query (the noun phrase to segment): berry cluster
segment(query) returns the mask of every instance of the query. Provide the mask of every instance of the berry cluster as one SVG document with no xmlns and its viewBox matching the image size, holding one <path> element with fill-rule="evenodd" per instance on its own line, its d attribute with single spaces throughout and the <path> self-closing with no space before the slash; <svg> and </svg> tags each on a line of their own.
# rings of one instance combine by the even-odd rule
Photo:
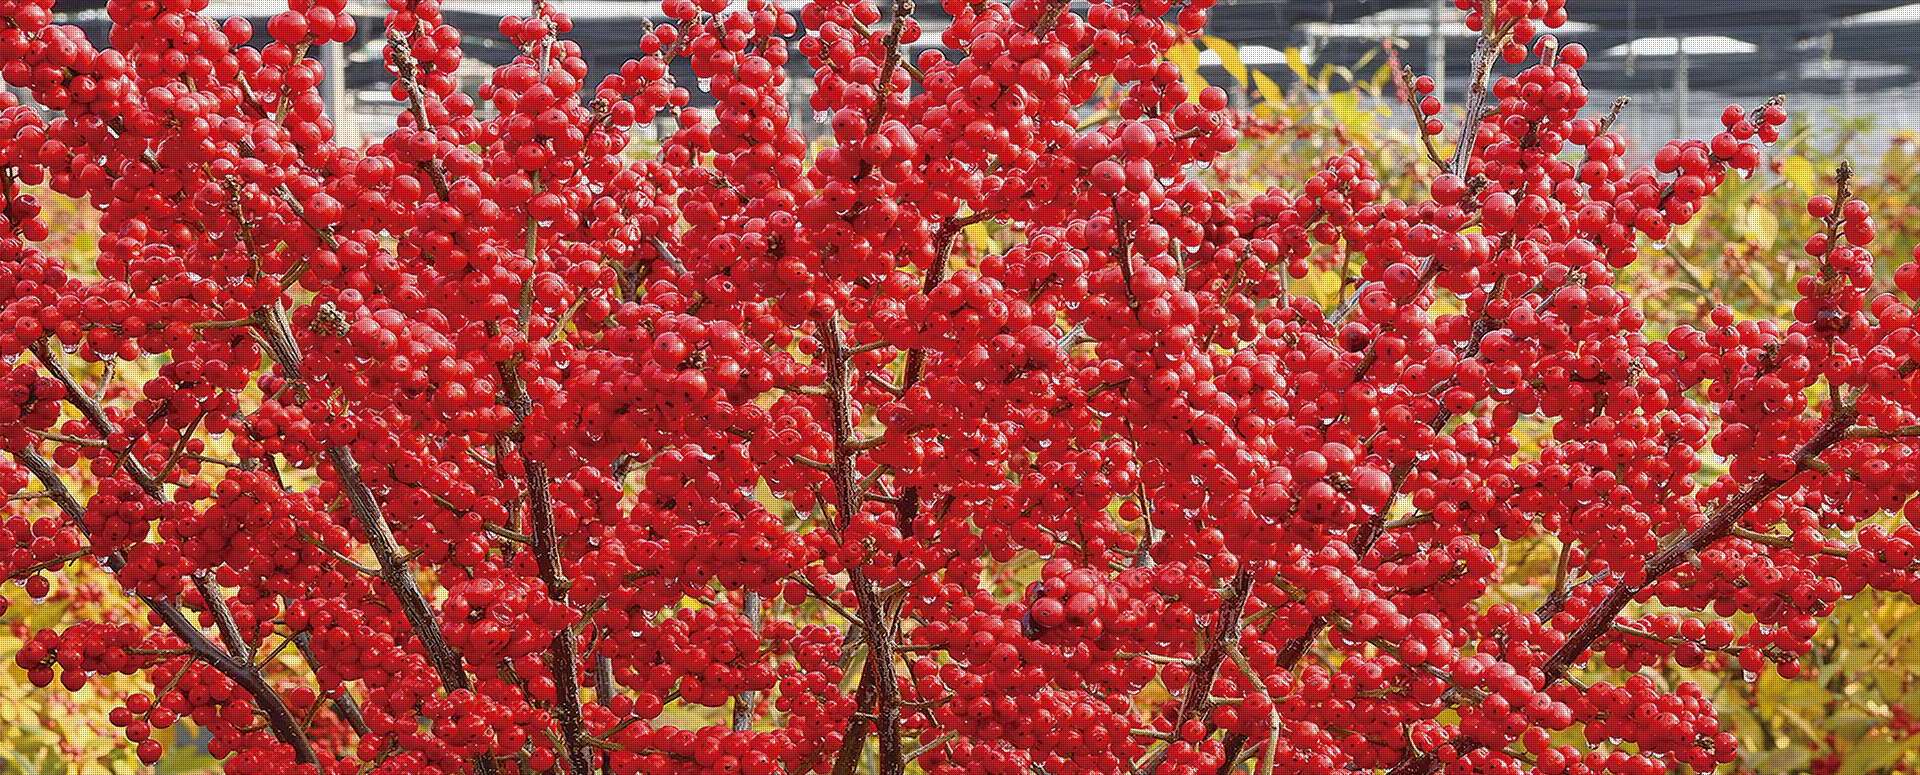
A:
<svg viewBox="0 0 1920 775">
<path fill-rule="evenodd" d="M 849 773 L 870 757 L 882 774 L 1345 772 L 1635 775 L 1731 762 L 1735 743 L 1702 687 L 1619 674 L 1668 665 L 1799 675 L 1822 619 L 1863 589 L 1920 592 L 1920 394 L 1920 255 L 1877 289 L 1873 220 L 1844 168 L 1808 211 L 1822 222 L 1792 317 L 1747 319 L 1717 308 L 1700 323 L 1660 333 L 1614 278 L 1760 164 L 1787 117 L 1778 101 L 1726 111 L 1720 133 L 1661 146 L 1642 167 L 1580 84 L 1587 50 L 1544 33 L 1568 18 L 1561 0 L 1458 0 L 1481 39 L 1456 147 L 1444 157 L 1446 110 L 1427 77 L 1404 82 L 1431 169 L 1420 196 L 1396 198 L 1359 148 L 1327 154 L 1303 180 L 1243 195 L 1202 175 L 1251 135 L 1289 129 L 1232 111 L 1223 89 L 1191 89 L 1167 51 L 1205 26 L 1207 0 L 945 2 L 951 21 L 931 47 L 909 1 L 669 0 L 633 57 L 594 83 L 567 16 L 544 2 L 499 23 L 516 53 L 471 99 L 455 87 L 462 40 L 433 0 L 389 0 L 381 38 L 400 118 L 364 148 L 336 142 L 309 50 L 356 33 L 342 0 L 291 0 L 256 49 L 245 21 L 211 19 L 191 0 L 109 0 L 110 51 L 52 20 L 52 0 L 0 0 L 0 75 L 34 104 L 0 104 L 0 491 L 0 568 L 36 601 L 83 594 L 75 565 L 98 563 L 117 592 L 28 637 L 14 660 L 37 683 L 78 691 L 97 673 L 137 674 L 152 685 L 109 713 L 143 762 L 165 754 L 158 730 L 190 717 L 230 773 Z M 79 199 L 98 212 L 97 257 L 50 256 L 43 197 Z M 814 148 L 792 120 L 788 79 L 805 66 L 831 133 Z M 1552 571 L 1523 580 L 1502 562 L 1517 547 L 1550 549 Z M 1300 292 L 1314 272 L 1341 272 L 1338 300 Z M 649 153 L 632 140 L 648 124 L 671 130 Z"/>
</svg>

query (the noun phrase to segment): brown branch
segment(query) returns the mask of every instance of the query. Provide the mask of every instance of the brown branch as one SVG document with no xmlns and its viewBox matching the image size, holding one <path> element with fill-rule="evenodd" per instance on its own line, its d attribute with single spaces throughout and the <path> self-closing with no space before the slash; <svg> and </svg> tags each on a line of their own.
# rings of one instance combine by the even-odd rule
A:
<svg viewBox="0 0 1920 775">
<path fill-rule="evenodd" d="M 659 237 L 648 237 L 649 243 L 655 250 L 659 258 L 667 263 L 677 274 L 684 275 L 689 274 L 688 270 L 665 243 Z"/>
<path fill-rule="evenodd" d="M 561 544 L 554 519 L 550 476 L 544 463 L 528 452 L 524 444 L 517 445 L 525 476 L 531 522 L 529 539 L 539 572 L 551 600 L 568 607 L 567 592 L 571 585 L 565 574 Z M 554 635 L 548 650 L 548 661 L 557 692 L 559 717 L 569 765 L 575 775 L 587 775 L 592 769 L 591 755 L 582 740 L 586 733 L 580 702 L 577 675 L 579 660 L 577 639 L 572 629 L 564 629 Z M 505 402 L 520 425 L 524 425 L 534 406 L 518 371 L 520 359 L 516 357 L 500 365 Z"/>
<path fill-rule="evenodd" d="M 1259 676 L 1252 667 L 1248 659 L 1236 645 L 1228 644 L 1228 654 L 1236 666 L 1246 678 L 1254 692 L 1267 699 L 1269 722 L 1269 734 L 1257 775 L 1272 775 L 1275 752 L 1278 746 L 1281 722 L 1277 705 L 1268 694 Z"/>
<path fill-rule="evenodd" d="M 921 295 L 930 295 L 946 279 L 949 257 L 954 241 L 964 227 L 960 221 L 948 217 L 932 239 L 934 251 L 933 261 L 926 271 L 922 285 Z M 911 537 L 914 531 L 913 524 L 917 518 L 921 502 L 918 488 L 908 487 L 901 491 L 898 497 L 897 522 L 903 536 Z M 907 351 L 900 389 L 902 394 L 911 389 L 924 377 L 927 363 L 927 354 L 925 348 L 914 348 Z"/>
<path fill-rule="evenodd" d="M 524 444 L 517 444 L 524 474 L 531 523 L 529 533 L 538 571 L 550 599 L 563 606 L 571 606 L 566 597 L 571 585 L 565 574 L 561 544 L 554 519 L 550 476 L 544 463 L 528 452 Z M 567 762 L 571 775 L 588 775 L 592 770 L 592 757 L 583 740 L 586 734 L 577 679 L 579 661 L 577 637 L 571 628 L 563 628 L 554 635 L 548 649 L 548 667 L 555 684 L 557 713 Z M 534 280 L 538 270 L 539 222 L 529 210 L 525 220 L 525 258 L 529 264 L 529 275 L 522 280 L 517 321 L 522 335 L 531 328 Z M 499 365 L 504 401 L 515 417 L 517 427 L 523 428 L 534 406 L 518 370 L 524 359 L 518 354 Z M 551 70 L 551 51 L 555 33 L 551 21 L 545 17 L 541 0 L 532 0 L 532 19 L 538 19 L 545 29 L 537 48 L 539 74 L 544 78 Z M 544 188 L 537 172 L 532 177 L 536 195 Z"/>
<path fill-rule="evenodd" d="M 221 592 L 204 573 L 194 573 L 191 578 L 195 588 L 201 595 L 213 617 L 216 627 L 228 652 L 237 660 L 251 664 L 253 660 L 253 651 L 247 640 L 240 631 L 237 623 L 225 602 Z"/>
<path fill-rule="evenodd" d="M 904 757 L 909 761 L 914 761 L 938 748 L 957 737 L 957 733 L 948 731 L 914 749 Z"/>
<path fill-rule="evenodd" d="M 1350 543 L 1355 556 L 1364 558 L 1387 529 L 1431 520 L 1429 513 L 1423 521 L 1418 514 L 1394 522 L 1386 519 L 1392 504 L 1415 467 L 1410 461 L 1394 466 L 1389 475 L 1388 504 L 1358 529 Z M 1329 623 L 1329 617 L 1314 618 L 1306 633 L 1289 641 L 1275 658 L 1278 669 L 1291 670 L 1318 639 Z M 1470 338 L 1456 351 L 1464 357 L 1477 357 L 1481 341 L 1496 328 L 1491 319 L 1483 317 L 1476 320 Z M 1234 732 L 1225 740 L 1227 747 L 1226 764 L 1231 765 L 1246 742 L 1246 736 Z M 1441 406 L 1427 424 L 1429 429 L 1438 432 L 1452 419 L 1454 413 Z M 1423 271 L 1422 286 L 1432 278 Z M 1217 775 L 1226 775 L 1228 767 L 1224 766 Z"/>
<path fill-rule="evenodd" d="M 1490 111 L 1485 107 L 1494 65 L 1499 59 L 1500 42 L 1506 33 L 1504 29 L 1497 31 L 1493 27 L 1492 13 L 1486 16 L 1486 27 L 1477 44 L 1473 59 L 1473 70 L 1463 124 L 1453 159 L 1444 166 L 1446 171 L 1467 179 L 1467 169 L 1476 143 L 1478 126 Z M 1356 309 L 1361 293 L 1374 284 L 1367 282 L 1355 290 L 1327 320 L 1337 328 Z M 1437 260 L 1429 256 L 1420 268 L 1421 290 L 1437 273 Z"/>
<path fill-rule="evenodd" d="M 1787 484 L 1790 480 L 1766 476 L 1744 488 L 1726 503 L 1714 510 L 1700 527 L 1650 556 L 1632 582 L 1623 577 L 1587 615 L 1578 627 L 1549 658 L 1542 668 L 1548 686 L 1567 677 L 1569 669 L 1584 656 L 1596 640 L 1614 628 L 1616 618 L 1637 595 L 1686 563 L 1695 553 L 1730 535 L 1741 518 Z M 1796 453 L 1795 460 L 1803 465 L 1845 438 L 1858 418 L 1858 410 L 1850 406 L 1836 406 L 1834 413 Z M 1430 775 L 1442 765 L 1434 753 L 1426 753 L 1403 761 L 1392 769 L 1388 775 Z M 1457 738 L 1449 743 L 1462 756 L 1483 746 L 1471 740 Z"/>
<path fill-rule="evenodd" d="M 856 699 L 857 708 L 875 707 L 874 725 L 878 727 L 880 760 L 877 775 L 901 775 L 904 771 L 900 712 L 895 673 L 892 627 L 876 586 L 856 565 L 846 569 L 858 604 L 861 626 L 868 651 Z M 831 317 L 819 323 L 819 336 L 826 365 L 831 430 L 834 446 L 830 476 L 837 497 L 834 534 L 841 537 L 860 507 L 855 470 L 854 426 L 850 393 L 852 384 L 852 359 L 837 320 Z M 869 722 L 856 717 L 850 723 L 833 769 L 834 775 L 851 775 L 858 762 Z"/>
<path fill-rule="evenodd" d="M 128 589 L 128 594 L 142 601 L 189 648 L 194 656 L 223 674 L 247 691 L 265 716 L 276 738 L 293 748 L 296 761 L 319 766 L 320 762 L 301 725 L 278 694 L 250 664 L 237 660 L 207 638 L 190 617 L 174 604 Z M 86 530 L 83 519 L 85 508 L 74 496 L 51 463 L 30 447 L 12 451 L 13 456 L 41 481 L 69 521 L 85 535 Z M 117 574 L 126 564 L 123 553 L 115 552 L 102 563 Z"/>
<path fill-rule="evenodd" d="M 94 448 L 109 448 L 109 443 L 103 439 L 92 439 L 77 437 L 68 434 L 29 428 L 28 432 L 37 437 L 61 444 Z"/>
<path fill-rule="evenodd" d="M 63 566 L 70 562 L 89 556 L 92 552 L 85 549 L 63 555 L 30 565 L 13 572 L 8 578 L 24 578 L 39 572 Z"/>
<path fill-rule="evenodd" d="M 1254 576 L 1251 567 L 1245 567 L 1236 576 L 1230 590 L 1230 597 L 1222 607 L 1207 634 L 1208 645 L 1196 662 L 1193 673 L 1183 693 L 1181 701 L 1171 719 L 1171 729 L 1179 730 L 1189 719 L 1208 717 L 1211 709 L 1208 693 L 1229 651 L 1237 648 L 1245 608 L 1253 586 Z M 1156 775 L 1170 752 L 1170 748 L 1162 748 L 1143 768 L 1144 775 Z"/>
<path fill-rule="evenodd" d="M 1760 532 L 1741 527 L 1737 524 L 1730 529 L 1730 536 L 1748 540 L 1758 543 L 1779 548 L 1791 548 L 1794 540 L 1788 536 L 1783 536 Z M 1822 546 L 1818 553 L 1843 558 L 1851 556 L 1851 552 L 1842 548 L 1827 546 Z"/>
<path fill-rule="evenodd" d="M 1505 33 L 1495 33 L 1493 26 L 1494 22 L 1490 15 L 1482 22 L 1487 25 L 1485 32 L 1478 41 L 1473 59 L 1473 73 L 1463 123 L 1453 159 L 1448 167 L 1449 171 L 1465 178 L 1467 174 L 1468 164 L 1476 144 L 1478 127 L 1486 113 L 1486 101 L 1490 91 L 1489 86 L 1495 62 L 1499 60 L 1500 37 Z"/>
<path fill-rule="evenodd" d="M 292 107 L 293 96 L 287 88 L 288 81 L 283 80 L 277 108 L 274 117 L 274 123 L 284 125 Z M 303 40 L 294 49 L 289 70 L 303 64 L 311 42 Z"/>
<path fill-rule="evenodd" d="M 117 432 L 117 428 L 91 393 L 84 390 L 64 363 L 52 350 L 48 340 L 42 338 L 29 347 L 35 357 L 65 389 L 68 402 L 75 407 L 102 437 L 110 437 Z M 251 671 L 251 650 L 242 634 L 223 595 L 204 573 L 196 571 L 191 576 L 193 584 L 202 597 L 207 610 L 215 622 L 232 660 L 246 664 Z M 168 500 L 162 483 L 206 413 L 202 412 L 182 434 L 168 461 L 161 478 L 157 479 L 129 454 L 121 456 L 120 465 L 148 496 L 161 503 Z M 72 516 L 76 525 L 81 525 L 80 517 L 76 514 Z M 55 488 L 49 482 L 49 492 Z"/>
<path fill-rule="evenodd" d="M 300 540 L 322 550 L 336 561 L 340 562 L 355 571 L 373 578 L 382 578 L 380 569 L 364 565 L 350 558 L 302 530 L 297 530 L 296 535 Z"/>
<path fill-rule="evenodd" d="M 42 338 L 28 348 L 55 379 L 64 386 L 68 402 L 75 407 L 102 438 L 110 437 L 118 431 L 117 427 L 106 414 L 101 404 L 81 387 L 77 379 L 53 351 L 48 341 Z M 122 466 L 147 495 L 157 500 L 165 500 L 165 492 L 159 481 L 149 474 L 141 464 L 129 455 L 123 455 Z"/>
<path fill-rule="evenodd" d="M 425 109 L 425 92 L 419 81 L 419 65 L 406 38 L 396 30 L 389 28 L 386 36 L 399 81 L 408 95 L 409 111 L 414 117 L 421 132 L 433 132 L 432 126 Z M 450 189 L 443 166 L 438 158 L 428 158 L 421 163 L 441 200 L 446 201 L 450 199 Z"/>
<path fill-rule="evenodd" d="M 533 538 L 502 526 L 482 522 L 482 527 L 486 532 L 515 543 L 532 547 L 535 543 Z"/>
<path fill-rule="evenodd" d="M 350 512 L 360 525 L 379 567 L 378 575 L 395 596 L 447 692 L 471 687 L 461 654 L 447 642 L 436 613 L 419 586 L 418 581 L 394 535 L 380 502 L 361 476 L 361 467 L 347 446 L 335 445 L 323 449 L 347 497 Z M 292 383 L 297 397 L 305 402 L 308 393 L 302 370 L 304 361 L 287 321 L 285 312 L 277 302 L 265 309 L 259 329 L 270 357 Z M 491 761 L 476 759 L 476 768 L 484 775 L 494 772 Z"/>
<path fill-rule="evenodd" d="M 1447 160 L 1442 159 L 1434 143 L 1432 134 L 1427 131 L 1427 118 L 1420 108 L 1420 101 L 1411 66 L 1404 66 L 1399 74 L 1402 88 L 1406 93 L 1405 103 L 1413 114 L 1416 131 L 1424 147 L 1425 153 L 1430 162 L 1443 172 L 1450 171 Z"/>
<path fill-rule="evenodd" d="M 760 700 L 760 692 L 749 690 L 736 694 L 732 711 L 731 728 L 735 731 L 745 731 L 751 728 L 754 715 Z M 750 590 L 743 593 L 743 614 L 748 620 L 756 636 L 761 632 L 763 615 L 763 602 L 759 593 Z"/>
<path fill-rule="evenodd" d="M 905 24 L 913 14 L 915 6 L 913 0 L 893 0 L 893 20 L 883 43 L 886 54 L 882 69 L 876 83 L 877 94 L 874 108 L 868 119 L 868 134 L 878 132 L 891 96 L 893 74 L 902 62 L 901 43 Z"/>
</svg>

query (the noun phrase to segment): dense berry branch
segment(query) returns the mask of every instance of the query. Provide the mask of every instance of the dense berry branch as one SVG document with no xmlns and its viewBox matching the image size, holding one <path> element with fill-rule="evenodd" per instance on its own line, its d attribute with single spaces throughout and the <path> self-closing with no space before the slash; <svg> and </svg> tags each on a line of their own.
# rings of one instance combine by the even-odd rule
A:
<svg viewBox="0 0 1920 775">
<path fill-rule="evenodd" d="M 155 599 L 144 594 L 134 594 L 142 603 L 163 621 L 169 630 L 184 643 L 194 656 L 222 673 L 249 693 L 265 715 L 276 737 L 292 748 L 296 759 L 302 763 L 317 764 L 318 760 L 302 726 L 289 710 L 280 696 L 246 659 L 236 658 L 209 640 L 183 611 L 171 602 Z M 84 525 L 84 508 L 69 490 L 52 464 L 33 449 L 12 450 L 12 455 L 42 483 L 70 522 L 77 526 Z M 119 572 L 126 561 L 117 553 L 108 556 L 102 563 L 111 571 Z"/>
<path fill-rule="evenodd" d="M 1709 546 L 1729 536 L 1745 515 L 1787 485 L 1791 479 L 1768 475 L 1748 485 L 1708 515 L 1703 524 L 1647 558 L 1644 565 L 1627 574 L 1615 574 L 1612 587 L 1542 666 L 1548 685 L 1566 679 L 1570 669 L 1585 658 L 1595 641 L 1614 627 L 1618 616 L 1638 595 Z M 1857 409 L 1850 405 L 1833 406 L 1831 415 L 1791 457 L 1795 464 L 1802 467 L 1848 437 L 1860 415 Z M 1396 764 L 1389 775 L 1430 775 L 1443 765 L 1436 753 L 1428 752 Z M 1449 743 L 1456 755 L 1463 755 L 1482 746 L 1477 741 L 1460 740 Z M 1542 614 L 1558 608 L 1562 597 L 1553 596 L 1542 605 Z"/>
</svg>

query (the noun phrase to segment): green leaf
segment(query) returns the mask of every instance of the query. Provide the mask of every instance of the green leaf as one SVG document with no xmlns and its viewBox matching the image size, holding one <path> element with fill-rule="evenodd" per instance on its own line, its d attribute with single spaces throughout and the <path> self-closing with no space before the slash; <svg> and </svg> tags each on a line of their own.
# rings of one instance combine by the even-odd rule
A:
<svg viewBox="0 0 1920 775">
<path fill-rule="evenodd" d="M 1835 714 L 1822 725 L 1842 740 L 1850 741 L 1859 738 L 1884 725 L 1884 720 L 1859 711 L 1848 709 Z"/>
<path fill-rule="evenodd" d="M 1221 38 L 1214 36 L 1203 36 L 1202 40 L 1206 43 L 1208 49 L 1217 55 L 1223 68 L 1243 86 L 1248 85 L 1248 69 L 1239 54 L 1235 45 Z"/>
<path fill-rule="evenodd" d="M 1752 761 L 1754 771 L 1771 773 L 1792 772 L 1803 770 L 1811 761 L 1811 751 L 1799 746 L 1790 746 L 1774 750 Z"/>
</svg>

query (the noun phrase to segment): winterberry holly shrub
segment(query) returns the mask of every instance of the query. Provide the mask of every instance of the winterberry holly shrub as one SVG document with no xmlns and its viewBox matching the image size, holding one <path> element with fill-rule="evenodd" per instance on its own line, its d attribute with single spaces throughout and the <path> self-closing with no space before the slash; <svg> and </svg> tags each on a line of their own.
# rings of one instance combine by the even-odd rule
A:
<svg viewBox="0 0 1920 775">
<path fill-rule="evenodd" d="M 1920 480 L 1915 313 L 1920 264 L 1876 274 L 1873 222 L 1845 167 L 1808 207 L 1807 267 L 1791 314 L 1654 330 L 1614 277 L 1757 167 L 1788 116 L 1778 101 L 1726 110 L 1722 133 L 1668 144 L 1638 168 L 1578 80 L 1587 52 L 1540 34 L 1566 18 L 1558 0 L 1497 0 L 1469 13 L 1481 39 L 1458 146 L 1446 153 L 1444 107 L 1413 90 L 1424 160 L 1439 172 L 1417 197 L 1391 197 L 1362 152 L 1329 155 L 1304 179 L 1233 197 L 1203 177 L 1247 125 L 1217 87 L 1191 92 L 1166 52 L 1205 24 L 1204 3 L 951 2 L 939 46 L 910 57 L 912 5 L 820 0 L 792 12 L 764 1 L 672 0 L 631 61 L 593 85 L 563 13 L 539 6 L 500 25 L 522 51 L 470 100 L 454 88 L 460 40 L 432 0 L 391 0 L 384 33 L 400 125 L 363 149 L 335 144 L 308 49 L 354 32 L 339 0 L 293 3 L 256 50 L 245 22 L 206 19 L 203 0 L 110 0 L 111 51 L 51 22 L 51 0 L 0 0 L 0 74 L 36 101 L 0 112 L 0 354 L 4 570 L 35 599 L 97 566 L 129 609 L 91 605 L 25 639 L 12 659 L 35 683 L 76 693 L 108 674 L 145 679 L 107 715 L 145 762 L 163 755 L 162 730 L 191 719 L 229 773 L 1152 773 L 1389 771 L 1642 775 L 1732 762 L 1737 744 L 1712 696 L 1658 668 L 1711 665 L 1796 677 L 1822 620 L 1852 594 L 1920 589 L 1920 531 L 1903 521 Z M 42 248 L 50 232 L 32 188 L 99 211 L 98 255 L 80 266 Z M 1525 606 L 1496 599 L 1508 547 L 1553 546 L 1553 574 Z M 815 150 L 790 122 L 785 73 L 805 64 L 833 136 Z M 1294 292 L 1292 284 L 1345 267 L 1357 277 L 1344 302 Z M 684 58 L 716 105 L 695 110 L 667 64 Z M 634 159 L 633 129 L 662 122 L 673 129 L 658 151 Z M 1005 243 L 986 251 L 965 234 L 991 223 Z"/>
<path fill-rule="evenodd" d="M 1669 663 L 1657 667 L 1662 682 L 1694 681 L 1717 705 L 1723 728 L 1738 740 L 1737 773 L 1854 775 L 1910 768 L 1920 744 L 1912 709 L 1920 707 L 1920 684 L 1910 666 L 1920 659 L 1920 642 L 1912 636 L 1920 611 L 1906 592 L 1868 590 L 1835 606 L 1800 659 L 1804 676 L 1787 680 L 1770 671 L 1745 672 L 1735 660 L 1709 659 L 1692 668 Z M 1730 176 L 1715 190 L 1715 205 L 1673 229 L 1666 241 L 1644 241 L 1642 260 L 1615 272 L 1614 288 L 1629 294 L 1649 321 L 1645 331 L 1662 333 L 1679 324 L 1708 325 L 1718 301 L 1731 308 L 1737 320 L 1788 314 L 1797 300 L 1794 283 L 1817 258 L 1805 254 L 1803 236 L 1823 230 L 1824 222 L 1806 212 L 1809 196 L 1833 192 L 1835 172 L 1850 149 L 1849 137 L 1868 127 L 1859 121 L 1815 124 L 1792 120 L 1763 158 L 1762 171 L 1750 177 Z M 1438 171 L 1424 161 L 1420 139 L 1365 113 L 1348 113 L 1323 85 L 1334 65 L 1322 65 L 1303 76 L 1296 100 L 1256 106 L 1282 117 L 1272 131 L 1247 130 L 1234 154 L 1215 161 L 1211 170 L 1231 190 L 1245 190 L 1263 178 L 1291 179 L 1328 149 L 1358 148 L 1377 171 L 1385 193 L 1406 198 L 1425 191 Z M 1872 204 L 1881 271 L 1892 272 L 1910 255 L 1917 239 L 1910 181 L 1916 164 L 1911 136 L 1896 133 L 1889 148 L 1849 181 L 1854 196 Z M 1555 578 L 1558 543 L 1549 535 L 1505 542 L 1501 575 L 1480 603 L 1534 605 Z M 1291 290 L 1321 296 L 1333 303 L 1353 286 L 1343 272 L 1314 272 Z M 1523 422 L 1515 435 L 1524 455 L 1549 429 Z M 1389 70 L 1358 78 L 1358 90 L 1386 84 L 1397 65 L 1389 55 Z M 1402 101 L 1419 91 L 1418 79 L 1409 79 L 1399 96 L 1374 90 L 1371 96 Z M 1894 527 L 1902 517 L 1890 512 L 1875 518 Z M 1611 671 L 1592 669 L 1584 675 L 1619 680 Z M 1705 475 L 1717 474 L 1717 458 L 1708 457 Z"/>
</svg>

